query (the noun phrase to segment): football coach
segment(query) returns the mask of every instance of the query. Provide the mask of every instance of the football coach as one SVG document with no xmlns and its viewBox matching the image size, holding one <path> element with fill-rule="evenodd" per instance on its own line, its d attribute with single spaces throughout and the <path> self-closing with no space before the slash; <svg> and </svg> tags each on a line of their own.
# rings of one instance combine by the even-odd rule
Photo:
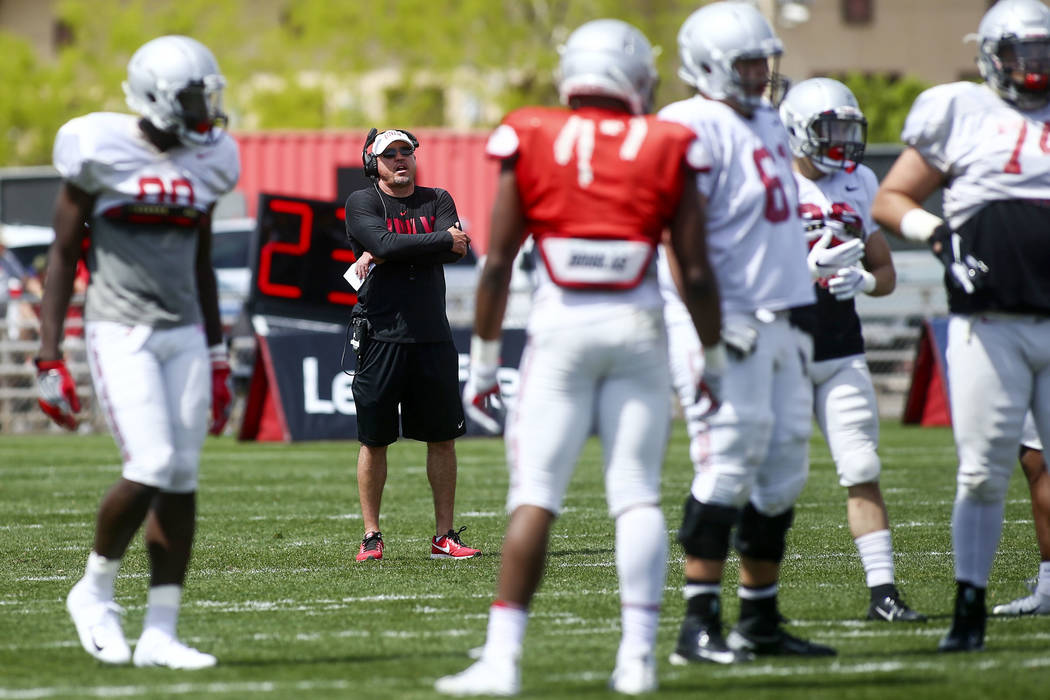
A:
<svg viewBox="0 0 1050 700">
<path fill-rule="evenodd" d="M 373 185 L 351 193 L 345 205 L 345 222 L 357 261 L 353 270 L 361 283 L 351 322 L 352 344 L 359 360 L 352 387 L 357 410 L 359 449 L 357 465 L 358 489 L 365 532 L 356 561 L 382 560 L 384 543 L 379 524 L 380 504 L 387 476 L 387 447 L 401 436 L 427 443 L 426 471 L 433 494 L 436 525 L 430 552 L 432 558 L 465 559 L 481 553 L 463 544 L 453 522 L 457 468 L 454 439 L 465 433 L 465 420 L 459 394 L 458 355 L 446 314 L 443 264 L 461 259 L 466 254 L 470 239 L 460 228 L 455 202 L 446 190 L 416 186 L 418 140 L 406 130 L 370 131 L 362 150 L 363 169 Z"/>
</svg>

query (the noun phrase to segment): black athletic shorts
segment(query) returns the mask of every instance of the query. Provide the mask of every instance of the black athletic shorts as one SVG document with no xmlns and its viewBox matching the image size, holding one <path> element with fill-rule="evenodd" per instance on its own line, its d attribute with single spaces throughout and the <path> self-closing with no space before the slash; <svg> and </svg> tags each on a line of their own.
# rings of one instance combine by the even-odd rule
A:
<svg viewBox="0 0 1050 700">
<path fill-rule="evenodd" d="M 465 434 L 465 419 L 459 391 L 459 353 L 452 342 L 414 343 L 393 343 L 367 339 L 362 346 L 352 387 L 357 413 L 358 439 L 367 446 L 385 446 L 397 441 L 399 433 L 405 437 L 426 442 L 439 442 L 453 439 Z"/>
</svg>

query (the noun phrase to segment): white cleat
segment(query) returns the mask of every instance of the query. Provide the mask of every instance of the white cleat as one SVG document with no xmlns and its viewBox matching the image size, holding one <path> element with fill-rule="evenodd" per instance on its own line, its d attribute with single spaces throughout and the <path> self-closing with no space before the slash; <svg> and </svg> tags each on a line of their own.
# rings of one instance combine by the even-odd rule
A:
<svg viewBox="0 0 1050 700">
<path fill-rule="evenodd" d="M 127 664 L 131 659 L 131 651 L 124 636 L 120 617 L 123 613 L 123 609 L 113 601 L 100 601 L 89 593 L 78 583 L 72 589 L 66 598 L 66 606 L 75 626 L 82 646 L 89 654 L 103 663 L 112 664 Z"/>
<path fill-rule="evenodd" d="M 433 686 L 439 693 L 455 696 L 474 696 L 483 695 L 505 697 L 516 696 L 520 691 L 520 670 L 516 662 L 496 663 L 480 660 L 460 673 L 439 678 Z"/>
<path fill-rule="evenodd" d="M 622 661 L 618 663 L 609 681 L 609 687 L 616 692 L 628 695 L 637 695 L 655 691 L 658 686 L 655 660 L 651 656 Z"/>
<path fill-rule="evenodd" d="M 184 644 L 174 637 L 157 630 L 145 630 L 136 645 L 133 660 L 134 665 L 138 667 L 163 667 L 180 670 L 196 670 L 215 666 L 218 662 L 215 656 L 201 652 Z"/>
<path fill-rule="evenodd" d="M 1026 615 L 1039 615 L 1050 614 L 1050 597 L 1044 596 L 1037 593 L 1032 593 L 1031 595 L 1017 599 L 1009 603 L 995 606 L 992 611 L 993 615 L 1015 616 Z"/>
</svg>

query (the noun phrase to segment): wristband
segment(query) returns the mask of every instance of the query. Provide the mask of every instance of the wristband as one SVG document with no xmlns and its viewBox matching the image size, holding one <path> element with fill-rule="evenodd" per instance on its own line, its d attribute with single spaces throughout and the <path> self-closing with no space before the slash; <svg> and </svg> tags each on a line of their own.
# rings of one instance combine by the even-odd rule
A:
<svg viewBox="0 0 1050 700">
<path fill-rule="evenodd" d="M 705 368 L 705 372 L 709 371 L 715 374 L 719 374 L 723 372 L 727 364 L 727 356 L 724 343 L 720 342 L 710 346 L 705 346 L 703 349 Z"/>
<path fill-rule="evenodd" d="M 876 286 L 876 280 L 873 274 L 866 270 L 862 269 L 859 271 L 863 280 L 861 286 L 861 290 L 867 294 L 871 294 L 874 290 Z"/>
<path fill-rule="evenodd" d="M 902 236 L 907 239 L 919 242 L 927 242 L 936 228 L 944 223 L 942 219 L 917 206 L 905 213 L 900 222 L 900 231 Z"/>
<path fill-rule="evenodd" d="M 225 344 L 219 343 L 220 344 L 213 345 L 208 348 L 209 356 L 210 361 L 214 363 L 217 362 L 224 362 L 228 361 L 228 356 Z"/>
<path fill-rule="evenodd" d="M 475 334 L 471 339 L 470 352 L 471 362 L 479 367 L 498 367 L 499 362 L 500 344 L 500 340 L 486 340 Z"/>
</svg>

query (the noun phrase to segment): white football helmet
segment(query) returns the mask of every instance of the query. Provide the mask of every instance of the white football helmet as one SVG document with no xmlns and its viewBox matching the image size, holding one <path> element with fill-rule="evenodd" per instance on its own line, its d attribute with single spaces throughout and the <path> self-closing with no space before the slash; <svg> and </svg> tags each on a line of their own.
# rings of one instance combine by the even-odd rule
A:
<svg viewBox="0 0 1050 700">
<path fill-rule="evenodd" d="M 211 51 L 195 39 L 178 35 L 169 35 L 156 38 L 146 43 L 134 53 L 127 66 L 127 80 L 122 84 L 128 106 L 134 111 L 148 119 L 158 129 L 175 134 L 185 146 L 200 146 L 214 142 L 218 135 L 216 129 L 225 126 L 226 116 L 222 111 L 222 92 L 226 82 Z"/>
<path fill-rule="evenodd" d="M 1045 106 L 1050 100 L 1050 9 L 1038 0 L 1000 0 L 986 12 L 979 25 L 978 32 L 967 36 L 966 40 L 976 40 L 978 44 L 978 67 L 983 78 L 1003 99 L 1021 109 L 1030 110 Z"/>
<path fill-rule="evenodd" d="M 678 34 L 678 42 L 681 65 L 678 74 L 681 79 L 711 99 L 729 101 L 748 114 L 762 103 L 767 89 L 771 103 L 776 104 L 781 95 L 784 82 L 778 72 L 780 56 L 783 52 L 783 45 L 762 13 L 750 3 L 725 1 L 708 4 L 693 12 L 684 22 Z M 737 70 L 736 61 L 749 59 L 765 59 L 770 62 L 767 78 L 759 83 L 745 81 Z"/>
<path fill-rule="evenodd" d="M 855 97 L 847 86 L 836 80 L 818 77 L 803 81 L 791 87 L 780 106 L 780 115 L 788 132 L 789 142 L 793 155 L 799 158 L 806 157 L 821 172 L 828 174 L 840 169 L 852 170 L 862 161 L 866 145 L 867 123 Z"/>
<path fill-rule="evenodd" d="M 560 61 L 555 76 L 561 101 L 566 105 L 572 96 L 592 95 L 612 97 L 623 100 L 634 114 L 643 114 L 650 111 L 658 78 L 650 43 L 640 31 L 628 23 L 614 19 L 598 19 L 586 23 L 574 30 L 560 50 Z"/>
</svg>

